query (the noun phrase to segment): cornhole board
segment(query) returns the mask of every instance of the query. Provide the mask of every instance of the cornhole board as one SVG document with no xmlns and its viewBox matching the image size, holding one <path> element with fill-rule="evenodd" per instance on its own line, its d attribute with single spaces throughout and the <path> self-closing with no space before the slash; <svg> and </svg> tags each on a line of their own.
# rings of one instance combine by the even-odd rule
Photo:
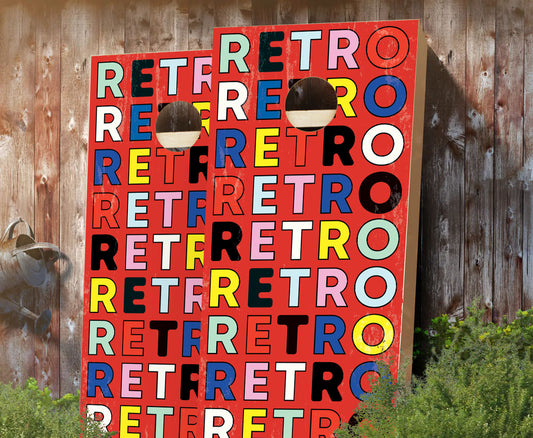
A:
<svg viewBox="0 0 533 438">
<path fill-rule="evenodd" d="M 192 414 L 197 411 L 201 298 L 210 97 L 211 51 L 188 51 L 184 52 L 133 54 L 93 57 L 91 63 L 90 109 L 86 230 L 86 253 L 81 384 L 82 406 L 109 431 L 117 431 L 122 438 L 145 437 L 188 436 L 197 422 Z M 157 128 L 159 115 L 174 101 L 189 102 L 200 112 L 200 123 L 175 127 L 169 131 Z M 201 135 L 193 148 L 182 151 L 168 150 L 161 146 L 158 135 L 178 137 L 178 141 L 190 141 L 191 130 Z"/>
<path fill-rule="evenodd" d="M 368 379 L 378 372 L 377 360 L 391 361 L 392 374 L 411 359 L 415 288 L 426 54 L 426 45 L 418 21 L 371 22 L 223 28 L 214 29 L 211 115 L 206 214 L 206 238 L 200 378 L 200 403 L 204 437 L 330 437 L 342 421 L 349 421 L 357 404 L 369 388 Z M 331 110 L 330 88 L 334 90 L 333 118 L 324 128 L 317 129 Z"/>
</svg>

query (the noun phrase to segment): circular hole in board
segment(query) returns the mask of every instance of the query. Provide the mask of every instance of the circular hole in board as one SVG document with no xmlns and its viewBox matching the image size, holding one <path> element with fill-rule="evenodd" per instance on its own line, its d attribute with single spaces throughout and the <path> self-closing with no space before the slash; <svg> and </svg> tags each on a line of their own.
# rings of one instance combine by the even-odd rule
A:
<svg viewBox="0 0 533 438">
<path fill-rule="evenodd" d="M 335 90 L 326 80 L 316 77 L 309 77 L 297 81 L 290 89 L 287 95 L 285 103 L 285 109 L 286 115 L 290 123 L 295 127 L 304 131 L 316 131 L 321 129 L 328 125 L 335 116 L 337 107 L 337 95 Z"/>
<path fill-rule="evenodd" d="M 157 117 L 155 129 L 157 139 L 162 146 L 167 149 L 176 152 L 180 152 L 188 149 L 195 144 L 201 133 L 201 119 L 200 114 L 196 108 L 190 103 L 183 101 L 175 101 L 164 106 Z"/>
</svg>

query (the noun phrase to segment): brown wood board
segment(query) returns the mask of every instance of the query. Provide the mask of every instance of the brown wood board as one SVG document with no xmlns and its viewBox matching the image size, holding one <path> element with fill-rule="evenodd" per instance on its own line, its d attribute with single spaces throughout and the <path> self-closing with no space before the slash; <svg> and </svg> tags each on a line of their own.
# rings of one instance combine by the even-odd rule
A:
<svg viewBox="0 0 533 438">
<path fill-rule="evenodd" d="M 2 153 L 2 170 L 0 174 L 0 183 L 3 207 L 0 212 L 0 223 L 3 229 L 13 220 L 20 217 L 33 226 L 34 199 L 34 116 L 35 52 L 35 36 L 32 16 L 23 4 L 15 4 L 4 8 L 0 15 L 0 33 L 10 37 L 0 40 L 0 52 L 5 60 L 0 67 L 3 80 L 0 85 L 0 93 L 2 100 L 0 107 L 0 149 Z M 3 363 L 0 369 L 0 380 L 20 384 L 35 373 L 33 323 L 15 312 L 1 315 L 0 326 L 0 347 Z M 11 292 L 8 298 L 33 310 L 34 302 L 34 290 L 21 287 Z M 27 233 L 23 226 L 17 226 L 15 233 Z"/>
</svg>

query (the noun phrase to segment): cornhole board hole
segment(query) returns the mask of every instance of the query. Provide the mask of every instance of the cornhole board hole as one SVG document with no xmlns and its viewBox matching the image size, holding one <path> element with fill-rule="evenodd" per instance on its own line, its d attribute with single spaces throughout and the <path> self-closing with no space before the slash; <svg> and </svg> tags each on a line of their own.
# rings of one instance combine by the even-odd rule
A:
<svg viewBox="0 0 533 438">
<path fill-rule="evenodd" d="M 377 360 L 391 361 L 391 372 L 396 376 L 400 366 L 411 359 L 412 345 L 426 57 L 426 45 L 418 21 L 372 22 L 224 28 L 214 29 L 211 118 L 206 211 L 206 241 L 204 271 L 204 304 L 201 316 L 203 333 L 200 394 L 204 437 L 330 437 L 342 421 L 349 421 L 361 397 L 369 390 L 368 379 L 378 372 Z"/>
<path fill-rule="evenodd" d="M 81 383 L 82 404 L 108 431 L 118 431 L 121 437 L 140 437 L 187 436 L 196 421 L 190 416 L 197 408 L 201 298 L 210 97 L 211 51 L 183 52 L 135 54 L 92 57 L 91 71 L 84 310 L 83 318 L 84 326 Z"/>
</svg>

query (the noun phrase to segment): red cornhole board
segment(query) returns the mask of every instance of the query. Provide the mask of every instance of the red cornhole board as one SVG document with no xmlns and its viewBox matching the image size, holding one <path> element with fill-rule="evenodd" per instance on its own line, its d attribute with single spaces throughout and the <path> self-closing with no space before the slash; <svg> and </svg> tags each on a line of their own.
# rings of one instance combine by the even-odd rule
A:
<svg viewBox="0 0 533 438">
<path fill-rule="evenodd" d="M 198 389 L 200 318 L 205 209 L 205 190 L 208 146 L 211 58 L 211 51 L 114 55 L 93 57 L 91 65 L 90 118 L 89 132 L 84 321 L 81 384 L 82 405 L 109 431 L 117 431 L 122 438 L 184 436 L 194 429 Z M 193 104 L 201 114 L 201 134 L 194 147 L 183 152 L 170 151 L 162 147 L 156 136 L 156 122 L 162 106 L 175 101 L 184 101 Z"/>
<path fill-rule="evenodd" d="M 426 47 L 418 21 L 373 22 L 224 28 L 214 30 L 211 121 L 206 214 L 206 237 L 202 326 L 200 394 L 204 437 L 304 437 L 329 438 L 342 421 L 348 421 L 360 399 L 368 389 L 368 379 L 377 369 L 377 359 L 391 359 L 393 375 L 411 357 L 415 287 Z M 323 129 L 313 130 L 328 109 L 326 94 L 307 99 L 306 89 L 312 76 L 323 79 L 336 90 L 335 118 Z M 285 100 L 293 83 L 301 85 L 286 109 Z M 291 117 L 307 130 L 295 129 L 287 119 Z"/>
</svg>

